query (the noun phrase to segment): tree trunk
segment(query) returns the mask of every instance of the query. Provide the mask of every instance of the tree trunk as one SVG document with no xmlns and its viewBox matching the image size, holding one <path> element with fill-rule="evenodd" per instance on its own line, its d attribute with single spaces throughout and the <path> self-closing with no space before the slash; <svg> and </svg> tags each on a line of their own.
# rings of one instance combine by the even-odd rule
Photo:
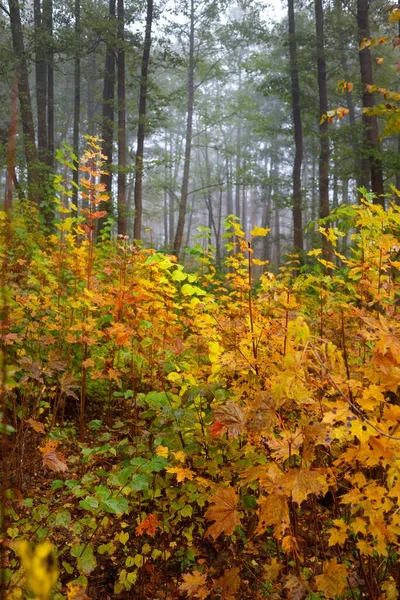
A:
<svg viewBox="0 0 400 600">
<path fill-rule="evenodd" d="M 117 91 L 118 97 L 118 183 L 117 187 L 118 193 L 118 235 L 126 235 L 128 230 L 127 223 L 128 213 L 126 199 L 126 103 L 125 80 L 125 41 L 124 28 L 125 24 L 124 5 L 124 0 L 118 0 L 118 51 L 117 55 L 118 75 Z"/>
<path fill-rule="evenodd" d="M 292 102 L 295 150 L 295 156 L 293 170 L 293 229 L 294 227 L 293 242 L 295 252 L 302 253 L 303 249 L 302 205 L 301 190 L 301 168 L 303 157 L 303 138 L 300 103 L 300 93 L 297 62 L 297 48 L 295 28 L 295 21 L 293 0 L 288 0 L 288 17 L 289 49 L 291 80 Z"/>
<path fill-rule="evenodd" d="M 73 151 L 76 157 L 75 164 L 76 169 L 73 173 L 73 180 L 74 184 L 72 192 L 72 201 L 77 207 L 78 203 L 79 168 L 79 157 L 80 115 L 81 91 L 81 71 L 80 48 L 80 0 L 75 0 L 75 47 L 74 70 L 74 104 L 73 127 Z"/>
<path fill-rule="evenodd" d="M 189 50 L 188 81 L 187 87 L 188 95 L 185 146 L 184 168 L 177 226 L 173 247 L 173 253 L 178 257 L 182 246 L 187 206 L 188 192 L 189 186 L 190 164 L 191 155 L 193 122 L 194 102 L 194 72 L 195 68 L 194 45 L 194 19 L 195 5 L 194 0 L 190 1 L 190 19 Z"/>
<path fill-rule="evenodd" d="M 50 170 L 54 170 L 55 146 L 55 133 L 54 98 L 54 68 L 53 28 L 53 0 L 43 0 L 43 21 L 46 38 L 46 57 L 47 79 L 47 164 Z"/>
<path fill-rule="evenodd" d="M 102 135 L 103 143 L 102 152 L 107 157 L 105 167 L 106 173 L 102 174 L 100 180 L 104 187 L 104 191 L 109 195 L 109 199 L 102 209 L 107 211 L 108 215 L 111 216 L 113 212 L 113 207 L 111 195 L 112 191 L 112 175 L 114 126 L 115 76 L 115 56 L 114 52 L 115 48 L 114 28 L 110 26 L 109 37 L 107 42 L 105 62 L 103 92 L 102 127 Z M 109 0 L 109 20 L 111 24 L 115 24 L 116 10 L 116 0 Z M 98 220 L 98 229 L 99 233 L 104 227 L 107 216 Z"/>
<path fill-rule="evenodd" d="M 24 44 L 19 4 L 19 0 L 9 0 L 9 9 L 13 48 L 17 63 L 16 67 L 18 78 L 18 92 L 20 107 L 20 112 L 23 132 L 24 150 L 27 168 L 29 197 L 39 206 L 40 199 L 39 186 L 39 175 L 37 153 L 32 109 L 27 66 Z"/>
<path fill-rule="evenodd" d="M 325 58 L 324 35 L 323 0 L 315 0 L 316 39 L 317 47 L 318 88 L 319 92 L 319 104 L 320 118 L 327 113 L 328 109 L 327 84 L 326 62 Z M 329 153 L 328 123 L 326 119 L 319 125 L 320 133 L 319 179 L 320 218 L 329 216 Z"/>
<path fill-rule="evenodd" d="M 47 67 L 45 58 L 46 48 L 46 37 L 44 33 L 44 27 L 41 4 L 41 0 L 34 0 L 34 18 L 35 40 L 35 65 L 36 87 L 37 121 L 38 157 L 41 162 L 45 162 L 47 153 Z"/>
<path fill-rule="evenodd" d="M 139 107 L 139 119 L 137 139 L 137 147 L 135 169 L 135 183 L 134 196 L 135 208 L 134 231 L 134 239 L 141 240 L 141 226 L 143 206 L 142 192 L 143 174 L 143 163 L 145 130 L 146 108 L 147 101 L 148 79 L 148 72 L 151 44 L 151 34 L 153 14 L 153 0 L 147 0 L 147 9 L 145 38 L 141 70 L 140 94 Z"/>
<path fill-rule="evenodd" d="M 383 177 L 378 135 L 378 125 L 376 116 L 363 114 L 363 119 L 365 140 L 365 144 L 368 151 L 368 155 L 371 179 L 371 189 L 376 197 L 374 202 L 384 206 L 383 190 Z M 372 62 L 371 52 L 367 46 L 359 51 L 359 55 L 361 78 L 363 86 L 363 108 L 368 110 L 374 107 L 374 98 L 373 94 L 368 92 L 367 86 L 373 85 Z M 357 20 L 360 44 L 365 38 L 369 38 L 369 4 L 368 0 L 357 0 Z"/>
</svg>

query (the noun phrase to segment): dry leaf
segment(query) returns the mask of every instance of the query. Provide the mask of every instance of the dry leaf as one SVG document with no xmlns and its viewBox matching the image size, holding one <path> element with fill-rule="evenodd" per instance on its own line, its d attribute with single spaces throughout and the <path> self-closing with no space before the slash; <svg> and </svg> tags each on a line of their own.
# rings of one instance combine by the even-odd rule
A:
<svg viewBox="0 0 400 600">
<path fill-rule="evenodd" d="M 307 590 L 305 583 L 298 577 L 294 575 L 289 575 L 286 580 L 284 588 L 288 590 L 286 596 L 288 600 L 302 600 L 306 594 Z"/>
<path fill-rule="evenodd" d="M 192 574 L 188 573 L 183 575 L 183 583 L 179 587 L 180 591 L 185 592 L 190 597 L 199 597 L 204 598 L 208 596 L 209 592 L 203 586 L 206 584 L 207 576 L 208 575 L 200 573 L 197 569 Z M 206 595 L 203 594 L 207 591 Z"/>
<path fill-rule="evenodd" d="M 84 586 L 71 582 L 67 584 L 67 600 L 91 600 L 89 596 L 87 596 Z"/>
<path fill-rule="evenodd" d="M 225 432 L 230 437 L 234 438 L 243 433 L 245 425 L 245 417 L 243 411 L 233 401 L 229 401 L 224 405 L 213 410 L 214 424 L 210 429 L 213 437 L 221 437 Z"/>
<path fill-rule="evenodd" d="M 152 514 L 148 514 L 136 528 L 136 535 L 141 535 L 146 532 L 149 536 L 154 537 L 157 528 L 160 523 L 157 517 Z"/>
<path fill-rule="evenodd" d="M 53 440 L 46 442 L 45 446 L 38 448 L 43 455 L 42 461 L 44 466 L 46 466 L 50 469 L 55 472 L 64 472 L 68 470 L 68 468 L 65 462 L 63 462 L 63 456 L 59 453 L 55 452 L 58 445 L 58 441 Z"/>
<path fill-rule="evenodd" d="M 232 535 L 236 526 L 240 525 L 240 520 L 237 507 L 237 503 L 238 499 L 234 489 L 230 487 L 219 488 L 215 494 L 211 497 L 211 501 L 215 505 L 208 508 L 205 514 L 206 519 L 216 522 L 207 529 L 206 534 L 216 539 L 221 533 Z"/>
<path fill-rule="evenodd" d="M 186 479 L 193 480 L 195 473 L 189 469 L 188 468 L 178 467 L 171 467 L 166 469 L 167 473 L 175 474 L 179 483 L 184 481 Z"/>
<path fill-rule="evenodd" d="M 224 572 L 223 576 L 214 582 L 214 588 L 220 591 L 221 600 L 234 600 L 235 594 L 239 589 L 241 584 L 240 572 L 240 568 L 235 567 Z"/>
<path fill-rule="evenodd" d="M 45 428 L 43 423 L 37 421 L 32 418 L 28 418 L 26 422 L 33 428 L 35 432 L 43 434 L 46 434 Z"/>
</svg>

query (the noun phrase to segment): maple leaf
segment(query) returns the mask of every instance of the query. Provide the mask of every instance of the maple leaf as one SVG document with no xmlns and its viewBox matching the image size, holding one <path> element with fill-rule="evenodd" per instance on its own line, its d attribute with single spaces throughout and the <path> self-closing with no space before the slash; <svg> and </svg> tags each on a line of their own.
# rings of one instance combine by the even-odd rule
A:
<svg viewBox="0 0 400 600">
<path fill-rule="evenodd" d="M 185 592 L 190 598 L 195 596 L 203 598 L 207 597 L 209 595 L 209 591 L 203 587 L 206 584 L 207 576 L 208 575 L 200 573 L 196 568 L 192 574 L 188 573 L 183 575 L 184 582 L 179 586 L 180 591 Z M 207 591 L 206 595 L 203 594 Z"/>
<path fill-rule="evenodd" d="M 226 600 L 230 600 L 234 599 L 235 593 L 239 590 L 241 583 L 240 572 L 240 568 L 235 567 L 224 572 L 222 576 L 214 582 L 214 588 L 220 590 L 220 596 Z"/>
<path fill-rule="evenodd" d="M 328 545 L 331 546 L 338 544 L 341 546 L 343 546 L 347 539 L 347 532 L 348 528 L 346 524 L 343 520 L 339 519 L 334 519 L 333 521 L 334 527 L 328 530 L 328 532 L 330 535 Z"/>
<path fill-rule="evenodd" d="M 156 515 L 148 514 L 141 522 L 136 528 L 135 531 L 137 535 L 143 535 L 143 533 L 147 533 L 150 537 L 154 537 L 157 528 L 160 523 Z"/>
<path fill-rule="evenodd" d="M 157 455 L 166 458 L 168 457 L 169 449 L 170 448 L 161 445 L 157 447 L 155 452 L 156 454 Z"/>
<path fill-rule="evenodd" d="M 245 419 L 244 414 L 240 407 L 230 400 L 225 405 L 214 409 L 213 414 L 216 423 L 209 428 L 213 437 L 219 437 L 226 433 L 230 437 L 234 438 L 243 433 L 245 425 Z"/>
<path fill-rule="evenodd" d="M 263 566 L 263 569 L 264 579 L 269 582 L 273 582 L 277 580 L 282 568 L 282 566 L 280 562 L 275 558 L 271 558 L 271 560 L 269 564 Z"/>
<path fill-rule="evenodd" d="M 274 534 L 277 539 L 281 539 L 283 537 L 285 530 L 290 526 L 289 510 L 287 500 L 285 496 L 279 496 L 276 494 L 269 494 L 271 495 L 261 497 L 258 502 L 260 506 L 259 520 L 255 531 L 256 535 L 262 535 L 269 526 L 274 526 Z"/>
<path fill-rule="evenodd" d="M 271 451 L 273 451 L 276 458 L 285 461 L 290 457 L 294 455 L 299 455 L 300 451 L 299 449 L 303 442 L 303 436 L 300 430 L 297 430 L 293 433 L 284 431 L 280 432 L 281 439 L 273 438 L 268 441 L 267 444 Z"/>
<path fill-rule="evenodd" d="M 171 467 L 166 469 L 167 472 L 176 475 L 178 483 L 182 482 L 186 479 L 193 480 L 195 473 L 189 469 L 188 468 L 178 467 Z"/>
<path fill-rule="evenodd" d="M 38 448 L 43 455 L 42 461 L 44 466 L 46 466 L 50 469 L 55 472 L 64 472 L 68 470 L 68 467 L 64 461 L 63 463 L 63 456 L 59 453 L 55 451 L 58 445 L 58 442 L 54 440 L 46 442 L 45 446 Z"/>
<path fill-rule="evenodd" d="M 336 559 L 333 558 L 323 564 L 323 574 L 315 576 L 318 591 L 323 592 L 328 599 L 333 599 L 336 597 L 342 597 L 347 587 L 347 583 L 346 579 L 348 575 L 348 568 L 343 564 L 337 563 Z"/>
<path fill-rule="evenodd" d="M 319 495 L 328 491 L 329 485 L 327 478 L 328 474 L 327 470 L 321 469 L 312 470 L 308 468 L 303 468 L 301 469 L 292 469 L 287 472 L 281 480 L 281 484 L 285 492 L 291 493 L 293 501 L 300 504 L 311 494 Z"/>
<path fill-rule="evenodd" d="M 174 459 L 178 461 L 179 462 L 185 462 L 185 453 L 182 451 L 176 451 L 178 452 L 174 452 L 173 455 Z"/>
<path fill-rule="evenodd" d="M 240 520 L 237 507 L 238 498 L 236 493 L 232 487 L 228 487 L 224 488 L 219 488 L 215 494 L 210 499 L 215 505 L 208 508 L 205 514 L 205 518 L 211 521 L 216 521 L 206 530 L 206 535 L 213 537 L 215 540 L 222 533 L 228 535 L 232 535 L 236 526 L 240 525 Z"/>
<path fill-rule="evenodd" d="M 44 434 L 46 433 L 45 429 L 44 424 L 37 421 L 32 418 L 29 418 L 26 422 L 33 428 L 35 432 L 39 433 Z"/>
</svg>

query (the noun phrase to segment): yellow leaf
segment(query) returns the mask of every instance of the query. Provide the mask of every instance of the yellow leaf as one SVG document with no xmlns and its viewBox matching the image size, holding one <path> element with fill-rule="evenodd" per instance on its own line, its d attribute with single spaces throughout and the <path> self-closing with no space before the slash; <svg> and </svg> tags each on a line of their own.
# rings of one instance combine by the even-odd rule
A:
<svg viewBox="0 0 400 600">
<path fill-rule="evenodd" d="M 281 539 L 283 536 L 286 530 L 290 525 L 289 511 L 286 497 L 273 494 L 261 497 L 258 502 L 260 506 L 259 520 L 255 531 L 256 535 L 262 535 L 269 526 L 274 526 L 274 534 L 277 539 Z"/>
<path fill-rule="evenodd" d="M 235 567 L 225 571 L 221 578 L 216 580 L 214 584 L 214 588 L 220 590 L 221 597 L 225 600 L 234 600 L 236 593 L 240 587 L 241 583 L 240 572 L 240 568 Z"/>
<path fill-rule="evenodd" d="M 43 542 L 34 548 L 26 541 L 21 541 L 18 545 L 17 551 L 21 559 L 21 563 L 25 570 L 26 582 L 31 591 L 37 596 L 37 600 L 48 600 L 52 588 L 58 580 L 58 568 L 54 557 L 52 544 L 48 541 Z"/>
<path fill-rule="evenodd" d="M 225 488 L 219 488 L 216 493 L 212 496 L 210 500 L 215 505 L 208 508 L 205 514 L 205 518 L 211 521 L 216 521 L 206 530 L 206 535 L 213 537 L 215 539 L 224 532 L 227 535 L 232 535 L 236 526 L 240 525 L 240 520 L 237 505 L 238 500 L 237 495 L 232 487 L 227 487 Z"/>
<path fill-rule="evenodd" d="M 324 593 L 327 599 L 333 599 L 338 596 L 342 597 L 347 587 L 347 583 L 346 579 L 348 574 L 348 568 L 343 564 L 337 563 L 336 558 L 333 558 L 328 561 L 324 562 L 322 575 L 316 575 L 315 578 L 318 590 Z"/>
<path fill-rule="evenodd" d="M 185 462 L 185 454 L 183 451 L 179 451 L 174 453 L 173 454 L 174 459 L 178 461 L 179 462 Z"/>
<path fill-rule="evenodd" d="M 166 447 L 161 445 L 157 447 L 155 452 L 156 454 L 157 455 L 166 458 L 168 457 L 169 450 L 168 447 Z"/>
<path fill-rule="evenodd" d="M 253 229 L 250 233 L 252 237 L 258 237 L 256 236 L 262 237 L 266 236 L 269 233 L 270 229 L 256 226 Z"/>
<path fill-rule="evenodd" d="M 178 483 L 182 482 L 186 479 L 192 480 L 194 477 L 194 472 L 189 469 L 180 467 L 171 467 L 166 469 L 167 472 L 176 475 Z"/>
<path fill-rule="evenodd" d="M 334 519 L 333 521 L 334 527 L 328 530 L 330 536 L 328 544 L 330 546 L 337 544 L 342 545 L 346 542 L 347 538 L 347 526 L 345 522 L 340 519 Z"/>
<path fill-rule="evenodd" d="M 384 58 L 383 57 L 380 57 L 376 58 L 376 61 L 378 65 L 382 64 L 384 62 Z"/>
</svg>

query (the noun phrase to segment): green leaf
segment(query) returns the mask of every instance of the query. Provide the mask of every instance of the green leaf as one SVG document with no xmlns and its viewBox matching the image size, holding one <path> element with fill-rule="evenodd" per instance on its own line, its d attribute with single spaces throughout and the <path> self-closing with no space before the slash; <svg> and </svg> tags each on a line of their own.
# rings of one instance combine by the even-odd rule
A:
<svg viewBox="0 0 400 600">
<path fill-rule="evenodd" d="M 65 509 L 62 509 L 62 510 L 56 513 L 54 521 L 55 525 L 55 526 L 68 528 L 70 524 L 71 520 L 71 515 L 69 511 Z"/>
<path fill-rule="evenodd" d="M 83 552 L 83 554 L 77 557 L 77 567 L 80 572 L 88 576 L 97 566 L 97 562 L 96 558 L 93 553 L 93 548 L 92 544 L 88 544 L 88 545 Z"/>
<path fill-rule="evenodd" d="M 119 497 L 115 498 L 110 498 L 101 503 L 99 507 L 109 513 L 119 515 L 122 514 L 127 513 L 129 509 L 129 505 L 127 499 L 123 497 Z"/>
<path fill-rule="evenodd" d="M 61 480 L 54 480 L 51 484 L 51 489 L 54 490 L 60 489 L 60 488 L 64 486 L 64 482 Z"/>
<path fill-rule="evenodd" d="M 148 489 L 149 485 L 149 479 L 146 475 L 142 474 L 136 474 L 132 479 L 132 480 L 129 485 L 129 488 L 134 491 L 142 491 Z"/>
<path fill-rule="evenodd" d="M 187 278 L 187 274 L 178 269 L 177 269 L 173 271 L 172 276 L 172 280 L 175 281 L 183 281 Z"/>
<path fill-rule="evenodd" d="M 94 511 L 99 507 L 99 503 L 97 499 L 94 497 L 90 496 L 86 496 L 86 498 L 80 501 L 79 504 L 84 510 L 93 511 Z"/>
</svg>

